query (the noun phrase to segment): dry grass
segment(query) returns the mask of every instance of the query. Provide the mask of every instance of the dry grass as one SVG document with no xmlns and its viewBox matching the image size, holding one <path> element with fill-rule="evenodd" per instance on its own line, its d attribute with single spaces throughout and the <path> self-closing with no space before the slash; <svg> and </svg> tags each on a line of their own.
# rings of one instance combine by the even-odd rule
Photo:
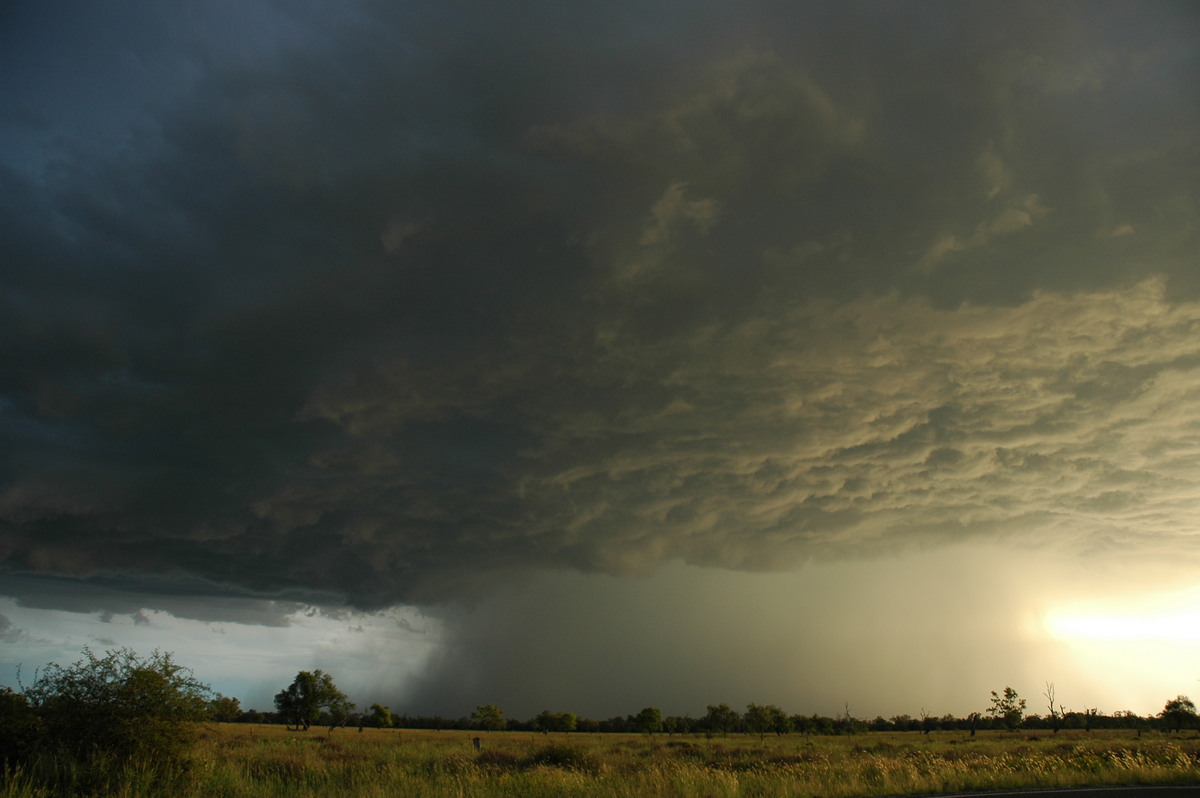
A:
<svg viewBox="0 0 1200 798">
<path fill-rule="evenodd" d="M 667 736 L 501 733 L 482 733 L 482 751 L 474 751 L 470 733 L 459 731 L 352 730 L 291 732 L 275 726 L 222 725 L 203 728 L 186 772 L 165 775 L 134 769 L 107 785 L 104 794 L 185 798 L 192 796 L 433 796 L 819 796 L 826 797 L 919 795 L 1004 789 L 1143 784 L 1200 784 L 1200 737 L 1107 731 L 1028 735 L 982 734 L 972 739 L 961 733 L 882 733 L 843 737 L 731 737 Z M 8 774 L 0 798 L 66 795 L 80 792 L 60 780 L 56 789 L 38 789 L 38 782 L 23 774 Z"/>
</svg>

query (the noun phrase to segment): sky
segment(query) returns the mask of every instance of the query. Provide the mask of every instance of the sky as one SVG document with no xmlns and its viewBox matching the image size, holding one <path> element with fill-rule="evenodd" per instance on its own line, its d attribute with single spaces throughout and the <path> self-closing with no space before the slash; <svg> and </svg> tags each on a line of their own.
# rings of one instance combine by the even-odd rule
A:
<svg viewBox="0 0 1200 798">
<path fill-rule="evenodd" d="M 1010 684 L 1041 714 L 1048 682 L 1068 709 L 1157 713 L 1172 696 L 1200 692 L 1200 17 L 1194 2 L 479 2 L 188 0 L 120 3 L 14 0 L 0 11 L 0 684 L 28 682 L 38 666 L 116 647 L 168 650 L 216 689 L 264 711 L 299 669 L 324 668 L 359 705 L 457 718 L 488 702 L 521 719 L 547 709 L 603 718 L 653 707 L 694 718 L 710 703 L 774 703 L 795 714 L 970 714 Z"/>
</svg>

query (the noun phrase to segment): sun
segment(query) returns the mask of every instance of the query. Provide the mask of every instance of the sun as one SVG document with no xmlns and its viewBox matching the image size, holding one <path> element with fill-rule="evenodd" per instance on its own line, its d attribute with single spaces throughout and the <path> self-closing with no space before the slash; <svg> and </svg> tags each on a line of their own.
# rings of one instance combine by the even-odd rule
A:
<svg viewBox="0 0 1200 798">
<path fill-rule="evenodd" d="M 1043 619 L 1044 628 L 1053 637 L 1067 642 L 1087 640 L 1136 641 L 1200 641 L 1200 589 L 1185 592 L 1117 602 L 1092 603 L 1047 612 Z"/>
<path fill-rule="evenodd" d="M 1200 658 L 1200 588 L 1168 592 L 1138 593 L 1067 601 L 1040 614 L 1040 635 L 1052 642 L 1045 664 L 1052 680 L 1071 684 L 1079 700 L 1118 709 L 1132 709 L 1143 714 L 1157 712 L 1164 700 L 1194 689 Z"/>
<path fill-rule="evenodd" d="M 1200 640 L 1200 610 L 1184 612 L 1156 614 L 1136 613 L 1052 612 L 1045 617 L 1044 624 L 1053 637 L 1066 640 L 1167 640 L 1190 641 Z"/>
</svg>

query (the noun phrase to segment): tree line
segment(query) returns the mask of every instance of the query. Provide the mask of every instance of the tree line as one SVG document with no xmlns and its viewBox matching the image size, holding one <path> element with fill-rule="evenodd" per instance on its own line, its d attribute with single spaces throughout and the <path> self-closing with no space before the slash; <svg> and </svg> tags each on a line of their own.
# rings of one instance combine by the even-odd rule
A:
<svg viewBox="0 0 1200 798">
<path fill-rule="evenodd" d="M 290 686 L 275 696 L 276 712 L 242 711 L 222 719 L 254 723 L 280 723 L 306 730 L 312 725 L 445 730 L 545 732 L 706 734 L 710 736 L 736 734 L 782 734 L 837 735 L 895 731 L 952 731 L 1015 730 L 1105 729 L 1118 728 L 1183 730 L 1197 724 L 1196 705 L 1185 695 L 1170 699 L 1159 714 L 1144 717 L 1127 710 L 1105 715 L 1095 708 L 1069 710 L 1059 704 L 1053 683 L 1046 685 L 1047 714 L 1027 713 L 1027 702 L 1010 686 L 992 693 L 987 708 L 960 718 L 949 714 L 936 717 L 922 709 L 917 717 L 904 714 L 867 720 L 852 717 L 848 706 L 840 716 L 790 714 L 772 704 L 748 704 L 743 713 L 724 703 L 708 705 L 703 716 L 665 715 L 656 707 L 647 707 L 635 714 L 599 719 L 580 717 L 576 713 L 545 710 L 526 720 L 510 718 L 495 704 L 480 705 L 470 715 L 456 718 L 392 713 L 388 707 L 375 703 L 366 713 L 359 713 L 328 675 L 319 670 L 313 672 L 301 671 Z"/>
<path fill-rule="evenodd" d="M 1048 729 L 1155 728 L 1176 732 L 1197 726 L 1196 705 L 1184 695 L 1168 700 L 1158 715 L 1141 717 L 1129 711 L 1106 715 L 1093 708 L 1070 712 L 1059 703 L 1052 684 L 1046 685 L 1046 714 L 1027 713 L 1027 703 L 1011 686 L 992 693 L 989 706 L 964 718 L 926 713 L 861 720 L 851 715 L 848 705 L 840 716 L 789 714 L 775 705 L 751 703 L 741 712 L 724 703 L 708 705 L 703 716 L 667 715 L 651 705 L 634 714 L 600 720 L 580 717 L 573 712 L 545 710 L 526 720 L 509 719 L 497 704 L 479 705 L 469 716 L 457 718 L 395 714 L 379 702 L 360 713 L 327 672 L 302 671 L 274 697 L 275 712 L 243 711 L 237 699 L 216 693 L 168 654 L 157 651 L 144 658 L 125 648 L 98 656 L 86 648 L 82 659 L 70 666 L 49 665 L 37 672 L 32 685 L 0 688 L 0 770 L 63 757 L 98 773 L 96 793 L 103 793 L 104 774 L 125 761 L 136 760 L 160 766 L 179 761 L 194 733 L 196 721 L 278 723 L 303 732 L 318 724 L 332 731 L 341 726 L 488 731 L 702 734 L 718 737 L 733 734 L 781 735 L 795 733 L 819 735 L 857 734 L 872 731 L 975 731 L 989 729 Z"/>
</svg>

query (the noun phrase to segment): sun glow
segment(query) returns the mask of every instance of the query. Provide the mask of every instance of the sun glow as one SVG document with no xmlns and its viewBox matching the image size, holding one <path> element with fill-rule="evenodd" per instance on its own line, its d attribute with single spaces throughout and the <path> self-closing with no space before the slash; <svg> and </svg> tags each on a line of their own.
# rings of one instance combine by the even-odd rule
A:
<svg viewBox="0 0 1200 798">
<path fill-rule="evenodd" d="M 1043 622 L 1047 632 L 1055 638 L 1066 641 L 1096 640 L 1131 641 L 1200 641 L 1200 591 L 1191 591 L 1162 598 L 1137 606 L 1093 606 L 1051 611 L 1044 616 Z"/>
<path fill-rule="evenodd" d="M 1046 628 L 1055 637 L 1069 639 L 1081 639 L 1145 640 L 1150 639 L 1173 640 L 1200 640 L 1200 611 L 1169 615 L 1152 616 L 1134 615 L 1051 613 L 1045 619 Z"/>
</svg>

